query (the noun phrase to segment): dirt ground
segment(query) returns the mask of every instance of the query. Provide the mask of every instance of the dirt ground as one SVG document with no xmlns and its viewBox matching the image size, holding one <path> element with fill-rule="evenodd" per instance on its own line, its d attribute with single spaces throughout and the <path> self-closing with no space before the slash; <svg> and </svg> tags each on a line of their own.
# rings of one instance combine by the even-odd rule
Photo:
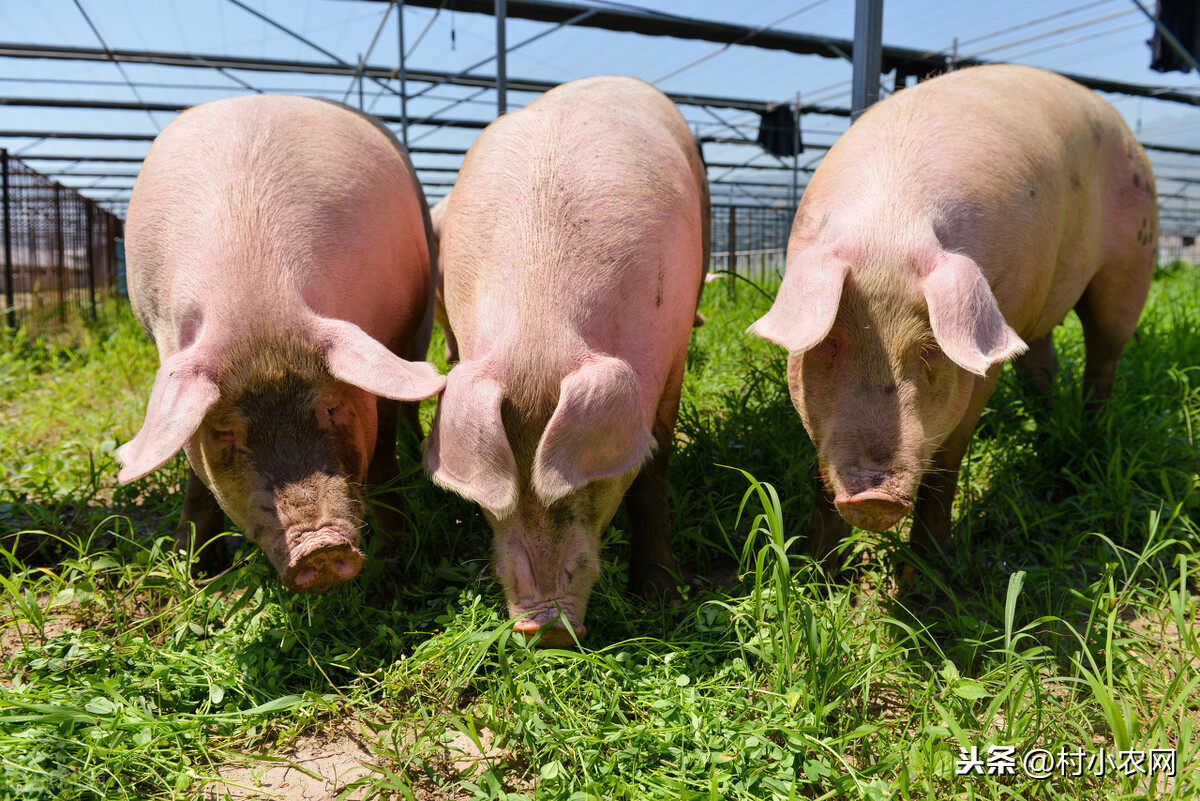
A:
<svg viewBox="0 0 1200 801">
<path fill-rule="evenodd" d="M 380 797 L 368 788 L 351 788 L 355 781 L 376 773 L 369 766 L 387 762 L 387 754 L 380 749 L 373 750 L 368 737 L 335 727 L 331 732 L 299 738 L 290 750 L 271 759 L 250 759 L 243 763 L 230 763 L 217 768 L 220 779 L 204 788 L 200 797 L 206 801 L 245 801 L 261 799 L 265 801 L 364 801 Z M 481 750 L 468 736 L 457 732 L 445 745 L 445 761 L 440 765 L 447 784 L 457 778 L 475 774 L 507 756 L 499 749 L 493 748 L 491 734 L 485 729 L 480 732 Z M 436 783 L 426 782 L 412 788 L 420 801 L 451 801 L 459 796 L 441 789 Z"/>
</svg>

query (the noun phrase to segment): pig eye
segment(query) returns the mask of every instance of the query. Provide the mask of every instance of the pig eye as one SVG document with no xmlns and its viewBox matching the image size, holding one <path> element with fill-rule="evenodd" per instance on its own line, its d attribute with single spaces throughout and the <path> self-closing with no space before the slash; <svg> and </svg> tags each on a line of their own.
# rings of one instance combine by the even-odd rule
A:
<svg viewBox="0 0 1200 801">
<path fill-rule="evenodd" d="M 236 445 L 236 435 L 233 428 L 214 428 L 209 429 L 209 440 L 214 447 L 221 448 L 227 448 Z"/>
<path fill-rule="evenodd" d="M 330 426 L 343 426 L 349 423 L 353 417 L 353 413 L 350 406 L 345 403 L 332 403 L 326 405 L 324 409 L 325 419 Z"/>
</svg>

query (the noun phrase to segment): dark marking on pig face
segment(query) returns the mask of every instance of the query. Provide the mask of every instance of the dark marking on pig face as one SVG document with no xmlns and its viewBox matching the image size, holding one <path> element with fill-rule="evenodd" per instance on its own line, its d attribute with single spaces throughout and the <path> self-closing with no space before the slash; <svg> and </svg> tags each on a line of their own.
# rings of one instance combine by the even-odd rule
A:
<svg viewBox="0 0 1200 801">
<path fill-rule="evenodd" d="M 1070 175 L 1070 179 L 1072 187 L 1076 189 L 1080 188 L 1082 184 L 1081 181 L 1080 176 L 1076 171 L 1072 171 Z"/>
<path fill-rule="evenodd" d="M 603 535 L 633 478 L 633 475 L 589 482 L 547 508 L 524 486 L 514 511 L 500 520 L 485 509 L 484 513 L 493 531 L 493 561 L 496 574 L 505 590 L 510 617 L 520 619 L 514 625 L 515 630 L 530 635 L 541 630 L 540 645 L 552 647 L 568 647 L 587 633 L 584 621 L 591 590 L 600 573 L 600 548 Z"/>
<path fill-rule="evenodd" d="M 362 555 L 358 548 L 363 511 L 362 490 L 377 424 L 374 396 L 331 378 L 314 355 L 295 352 L 283 367 L 259 371 L 248 377 L 235 368 L 222 375 L 221 397 L 195 435 L 188 456 L 227 514 L 265 551 L 287 588 L 298 591 L 322 592 L 355 576 L 362 566 Z"/>
<path fill-rule="evenodd" d="M 1035 188 L 1031 187 L 1029 190 L 1029 196 L 1032 198 L 1036 197 L 1036 192 Z"/>
<path fill-rule="evenodd" d="M 1133 185 L 1135 188 L 1140 187 L 1140 177 L 1138 173 L 1134 172 L 1132 177 L 1133 181 Z"/>
<path fill-rule="evenodd" d="M 919 484 L 935 451 L 955 427 L 969 401 L 974 377 L 951 362 L 936 344 L 924 309 L 911 299 L 870 292 L 870 300 L 851 282 L 847 282 L 833 327 L 825 339 L 810 351 L 789 358 L 788 376 L 792 399 L 817 450 L 822 478 L 840 513 L 852 525 L 877 532 L 891 527 L 911 510 Z"/>
</svg>

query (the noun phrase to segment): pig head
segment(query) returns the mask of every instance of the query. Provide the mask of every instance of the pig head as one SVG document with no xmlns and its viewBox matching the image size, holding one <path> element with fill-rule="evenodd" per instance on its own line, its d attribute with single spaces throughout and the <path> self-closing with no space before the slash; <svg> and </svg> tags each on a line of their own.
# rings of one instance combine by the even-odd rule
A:
<svg viewBox="0 0 1200 801">
<path fill-rule="evenodd" d="M 821 476 L 840 514 L 853 525 L 869 531 L 887 530 L 912 510 L 921 480 L 933 457 L 964 416 L 979 378 L 999 363 L 1024 351 L 1026 345 L 1007 323 L 978 265 L 966 256 L 929 247 L 921 254 L 924 277 L 913 287 L 887 281 L 881 272 L 854 272 L 851 264 L 864 253 L 813 246 L 800 252 L 790 264 L 772 309 L 750 328 L 752 332 L 789 350 L 788 379 L 793 402 L 817 450 Z"/>
<path fill-rule="evenodd" d="M 585 635 L 584 618 L 591 589 L 599 575 L 601 538 L 636 474 L 655 447 L 636 376 L 627 361 L 590 353 L 561 382 L 557 403 L 537 404 L 530 414 L 508 400 L 489 362 L 462 362 L 450 371 L 428 444 L 427 465 L 434 482 L 478 503 L 493 531 L 496 572 L 506 592 L 510 616 L 519 619 L 515 629 L 530 634 L 564 617 L 577 638 Z M 568 645 L 573 641 L 566 627 L 559 625 L 542 635 L 545 645 Z"/>
<path fill-rule="evenodd" d="M 370 475 L 394 474 L 398 402 L 412 403 L 440 392 L 445 382 L 432 365 L 414 360 L 427 348 L 432 291 L 428 213 L 402 146 L 376 121 L 338 104 L 298 97 L 258 96 L 217 101 L 187 110 L 164 129 L 149 152 L 130 202 L 127 229 L 128 280 L 134 313 L 159 348 L 160 364 L 138 435 L 116 451 L 123 483 L 153 472 L 183 448 L 191 469 L 180 534 L 187 537 L 194 522 L 198 539 L 221 531 L 221 509 L 265 551 L 288 589 L 321 592 L 356 575 L 362 564 L 360 537 L 364 487 Z"/>
<path fill-rule="evenodd" d="M 118 480 L 127 483 L 154 471 L 183 448 L 191 466 L 232 520 L 244 529 L 248 538 L 263 548 L 289 590 L 322 592 L 357 575 L 361 567 L 360 530 L 363 511 L 362 493 L 377 434 L 376 396 L 409 401 L 436 395 L 444 381 L 430 364 L 406 362 L 348 322 L 310 317 L 308 338 L 261 331 L 232 342 L 202 334 L 197 342 L 168 358 L 158 370 L 141 431 L 115 453 L 122 466 Z"/>
</svg>

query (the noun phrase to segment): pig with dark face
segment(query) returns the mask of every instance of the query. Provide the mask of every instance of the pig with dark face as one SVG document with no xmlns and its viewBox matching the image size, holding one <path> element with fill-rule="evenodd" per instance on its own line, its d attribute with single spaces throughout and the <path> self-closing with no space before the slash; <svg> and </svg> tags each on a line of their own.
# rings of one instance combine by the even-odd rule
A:
<svg viewBox="0 0 1200 801">
<path fill-rule="evenodd" d="M 1086 344 L 1085 392 L 1099 400 L 1111 394 L 1117 360 L 1133 333 L 1147 294 L 1156 255 L 1157 208 L 1153 177 L 1145 154 L 1116 111 L 1092 92 L 1052 73 L 1020 65 L 966 68 L 904 90 L 870 108 L 828 152 L 805 191 L 788 245 L 788 268 L 773 307 L 750 331 L 789 350 L 788 376 L 792 399 L 815 446 L 825 490 L 812 520 L 810 548 L 825 557 L 852 525 L 871 531 L 885 531 L 913 510 L 912 543 L 917 550 L 947 546 L 958 470 L 974 427 L 995 386 L 1001 363 L 1020 354 L 1037 387 L 1047 387 L 1056 369 L 1050 334 L 1072 308 L 1082 323 Z"/>
<path fill-rule="evenodd" d="M 394 476 L 397 417 L 402 400 L 410 424 L 415 424 L 415 401 L 439 393 L 445 382 L 432 365 L 418 361 L 428 345 L 433 311 L 428 211 L 404 149 L 381 125 L 345 106 L 301 97 L 255 96 L 210 102 L 184 112 L 158 135 L 146 158 L 130 201 L 127 228 L 128 285 L 134 313 L 157 346 L 161 360 L 140 432 L 116 452 L 124 483 L 156 470 L 182 448 L 190 467 L 179 543 L 194 533 L 201 544 L 223 529 L 222 509 L 267 553 L 285 585 L 294 590 L 321 592 L 356 575 L 363 562 L 359 547 L 364 485 Z"/>
<path fill-rule="evenodd" d="M 447 207 L 441 235 L 446 307 L 462 360 L 450 371 L 427 445 L 426 465 L 435 482 L 479 504 L 494 533 L 494 564 L 519 632 L 542 632 L 541 645 L 568 645 L 585 633 L 584 618 L 590 591 L 599 574 L 601 537 L 625 497 L 631 524 L 631 587 L 673 587 L 665 470 L 676 418 L 688 340 L 709 254 L 707 180 L 687 125 L 665 95 L 632 78 L 600 77 L 570 82 L 488 126 L 467 154 Z"/>
</svg>

